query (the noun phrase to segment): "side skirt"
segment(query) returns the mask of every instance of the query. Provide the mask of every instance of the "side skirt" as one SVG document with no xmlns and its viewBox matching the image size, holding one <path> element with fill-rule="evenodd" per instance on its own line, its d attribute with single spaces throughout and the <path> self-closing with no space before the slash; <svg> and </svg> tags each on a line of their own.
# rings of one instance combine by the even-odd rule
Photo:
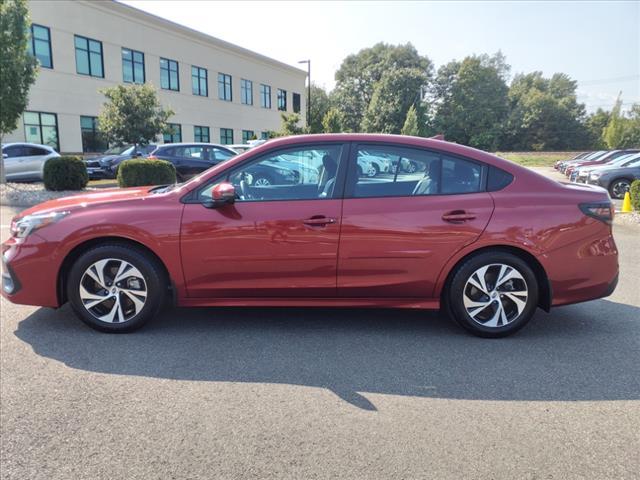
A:
<svg viewBox="0 0 640 480">
<path fill-rule="evenodd" d="M 180 298 L 177 306 L 184 307 L 201 307 L 214 306 L 237 307 L 253 307 L 257 306 L 270 307 L 345 307 L 417 309 L 436 310 L 440 308 L 440 299 L 404 298 L 269 298 Z"/>
</svg>

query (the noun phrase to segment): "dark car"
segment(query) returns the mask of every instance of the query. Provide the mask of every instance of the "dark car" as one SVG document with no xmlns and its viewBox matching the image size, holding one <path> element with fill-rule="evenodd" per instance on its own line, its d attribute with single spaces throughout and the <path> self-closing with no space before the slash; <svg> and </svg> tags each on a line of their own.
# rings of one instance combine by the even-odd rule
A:
<svg viewBox="0 0 640 480">
<path fill-rule="evenodd" d="M 85 160 L 88 175 L 90 179 L 101 179 L 105 178 L 110 179 L 116 178 L 118 169 L 122 161 L 134 158 L 142 157 L 146 157 L 158 147 L 154 143 L 147 145 L 140 145 L 136 146 L 132 145 L 117 146 L 109 149 L 100 156 L 90 158 Z"/>
<path fill-rule="evenodd" d="M 622 199 L 627 191 L 629 191 L 631 184 L 634 180 L 640 179 L 640 158 L 635 162 L 619 168 L 609 168 L 593 172 L 589 175 L 588 182 L 590 184 L 598 185 L 608 190 L 612 198 Z"/>
<path fill-rule="evenodd" d="M 168 298 L 185 307 L 223 306 L 364 307 L 441 309 L 477 336 L 499 337 L 516 332 L 530 320 L 538 307 L 544 309 L 608 296 L 615 288 L 618 276 L 618 252 L 612 234 L 613 204 L 603 188 L 580 184 L 561 184 L 498 156 L 453 143 L 406 136 L 351 134 L 281 137 L 217 165 L 196 178 L 182 184 L 109 190 L 59 198 L 30 208 L 12 219 L 11 237 L 3 243 L 2 295 L 14 303 L 58 307 L 69 301 L 77 315 L 91 327 L 108 332 L 133 331 L 155 316 Z M 282 159 L 306 167 L 294 183 L 251 185 L 245 179 L 264 166 L 270 169 Z M 400 160 L 391 174 L 372 178 L 358 174 L 358 160 L 364 151 L 375 157 L 392 156 L 420 165 L 413 173 L 402 171 Z"/>
<path fill-rule="evenodd" d="M 216 165 L 237 155 L 235 151 L 222 145 L 205 143 L 172 143 L 158 146 L 151 154 L 148 158 L 165 160 L 171 163 L 175 166 L 177 175 L 179 181 L 184 181 Z"/>
</svg>

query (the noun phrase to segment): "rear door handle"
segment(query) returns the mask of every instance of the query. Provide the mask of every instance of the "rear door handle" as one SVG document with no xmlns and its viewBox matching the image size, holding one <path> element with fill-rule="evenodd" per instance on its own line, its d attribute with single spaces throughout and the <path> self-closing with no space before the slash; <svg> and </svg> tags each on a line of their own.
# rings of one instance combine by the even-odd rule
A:
<svg viewBox="0 0 640 480">
<path fill-rule="evenodd" d="M 325 225 L 336 223 L 336 219 L 318 215 L 319 216 L 314 216 L 310 218 L 303 221 L 304 224 L 310 226 L 327 226 Z"/>
<path fill-rule="evenodd" d="M 466 221 L 473 220 L 477 217 L 475 214 L 468 212 L 464 210 L 453 210 L 455 211 L 448 212 L 442 215 L 442 220 L 452 223 L 461 223 Z"/>
</svg>

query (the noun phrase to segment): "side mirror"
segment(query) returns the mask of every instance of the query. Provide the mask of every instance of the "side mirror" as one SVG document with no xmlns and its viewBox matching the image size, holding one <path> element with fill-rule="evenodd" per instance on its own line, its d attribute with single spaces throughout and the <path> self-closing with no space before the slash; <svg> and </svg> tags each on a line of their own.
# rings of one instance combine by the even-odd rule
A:
<svg viewBox="0 0 640 480">
<path fill-rule="evenodd" d="M 212 190 L 212 200 L 207 201 L 202 204 L 207 208 L 216 208 L 228 204 L 234 204 L 236 196 L 235 187 L 230 183 L 226 182 L 222 182 L 214 186 Z"/>
</svg>

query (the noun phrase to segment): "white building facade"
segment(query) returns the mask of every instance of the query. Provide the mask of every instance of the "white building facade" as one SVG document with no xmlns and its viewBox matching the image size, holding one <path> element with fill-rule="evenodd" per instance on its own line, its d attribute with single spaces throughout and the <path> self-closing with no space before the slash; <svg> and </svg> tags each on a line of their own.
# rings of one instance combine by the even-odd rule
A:
<svg viewBox="0 0 640 480">
<path fill-rule="evenodd" d="M 97 152 L 106 147 L 97 134 L 97 117 L 105 100 L 101 89 L 119 84 L 150 83 L 156 87 L 161 103 L 175 112 L 171 120 L 174 134 L 161 137 L 158 142 L 197 141 L 220 143 L 245 143 L 248 139 L 265 137 L 267 131 L 278 131 L 281 125 L 280 112 L 299 113 L 304 126 L 306 72 L 302 70 L 111 0 L 101 1 L 30 1 L 31 29 L 31 48 L 41 64 L 36 82 L 30 90 L 28 107 L 22 116 L 17 129 L 3 138 L 3 142 L 24 141 L 49 144 L 64 153 Z"/>
</svg>

